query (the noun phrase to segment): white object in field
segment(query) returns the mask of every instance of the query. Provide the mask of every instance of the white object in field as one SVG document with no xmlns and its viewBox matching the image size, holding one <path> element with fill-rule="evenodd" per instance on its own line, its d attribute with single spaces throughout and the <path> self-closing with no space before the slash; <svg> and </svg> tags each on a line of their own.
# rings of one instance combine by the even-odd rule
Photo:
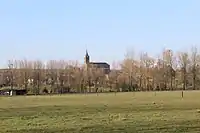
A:
<svg viewBox="0 0 200 133">
<path fill-rule="evenodd" d="M 16 91 L 11 90 L 10 92 L 10 96 L 16 95 Z"/>
<path fill-rule="evenodd" d="M 5 95 L 9 95 L 10 94 L 9 91 L 8 92 L 4 92 Z"/>
</svg>

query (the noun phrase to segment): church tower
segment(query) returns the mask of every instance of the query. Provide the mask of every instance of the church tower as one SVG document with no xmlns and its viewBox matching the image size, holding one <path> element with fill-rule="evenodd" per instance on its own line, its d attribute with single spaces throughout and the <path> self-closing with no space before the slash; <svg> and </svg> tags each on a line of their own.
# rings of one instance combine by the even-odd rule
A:
<svg viewBox="0 0 200 133">
<path fill-rule="evenodd" d="M 86 52 L 84 60 L 85 62 L 84 61 L 85 65 L 86 71 L 88 71 L 90 62 L 90 57 L 87 50 L 86 51 Z"/>
<path fill-rule="evenodd" d="M 89 64 L 90 62 L 90 58 L 87 50 L 86 49 L 85 60 L 85 64 Z"/>
</svg>

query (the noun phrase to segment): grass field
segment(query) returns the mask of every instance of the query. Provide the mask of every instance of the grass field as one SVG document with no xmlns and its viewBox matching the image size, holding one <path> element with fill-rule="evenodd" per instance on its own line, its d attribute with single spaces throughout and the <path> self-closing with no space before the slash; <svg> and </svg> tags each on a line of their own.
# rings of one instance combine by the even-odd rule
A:
<svg viewBox="0 0 200 133">
<path fill-rule="evenodd" d="M 22 96 L 14 97 L 0 97 L 0 132 L 5 133 L 46 133 L 73 133 L 77 132 L 84 133 L 109 133 L 113 132 L 120 133 L 157 133 L 155 132 L 170 133 L 178 132 L 187 133 L 185 132 L 195 133 L 200 132 L 200 92 L 194 91 L 189 91 L 184 93 L 184 99 L 181 98 L 181 92 L 156 92 L 156 96 L 154 92 L 116 93 L 116 97 L 114 93 L 95 95 L 97 94 L 80 95 L 76 95 L 36 96 L 32 96 L 26 97 Z"/>
</svg>

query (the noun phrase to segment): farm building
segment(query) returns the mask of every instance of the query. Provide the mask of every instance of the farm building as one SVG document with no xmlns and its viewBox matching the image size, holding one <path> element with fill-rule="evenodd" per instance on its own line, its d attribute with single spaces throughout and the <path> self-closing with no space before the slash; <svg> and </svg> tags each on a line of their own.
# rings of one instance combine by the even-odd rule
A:
<svg viewBox="0 0 200 133">
<path fill-rule="evenodd" d="M 25 89 L 21 89 L 13 88 L 15 89 L 7 88 L 1 88 L 0 91 L 0 95 L 8 95 L 12 96 L 17 95 L 26 95 L 27 94 L 27 90 Z"/>
</svg>

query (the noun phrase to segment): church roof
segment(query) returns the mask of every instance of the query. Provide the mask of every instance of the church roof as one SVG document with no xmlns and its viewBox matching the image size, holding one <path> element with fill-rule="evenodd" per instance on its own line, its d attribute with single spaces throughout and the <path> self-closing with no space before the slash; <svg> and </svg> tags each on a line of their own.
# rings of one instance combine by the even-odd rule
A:
<svg viewBox="0 0 200 133">
<path fill-rule="evenodd" d="M 90 62 L 90 64 L 95 65 L 97 66 L 95 67 L 104 68 L 109 68 L 110 66 L 108 63 L 104 62 Z"/>
<path fill-rule="evenodd" d="M 91 67 L 93 67 L 103 69 L 105 74 L 109 74 L 110 72 L 110 65 L 108 63 L 104 62 L 90 62 Z"/>
<path fill-rule="evenodd" d="M 101 64 L 110 65 L 108 63 L 104 62 L 89 62 L 92 64 Z"/>
</svg>

